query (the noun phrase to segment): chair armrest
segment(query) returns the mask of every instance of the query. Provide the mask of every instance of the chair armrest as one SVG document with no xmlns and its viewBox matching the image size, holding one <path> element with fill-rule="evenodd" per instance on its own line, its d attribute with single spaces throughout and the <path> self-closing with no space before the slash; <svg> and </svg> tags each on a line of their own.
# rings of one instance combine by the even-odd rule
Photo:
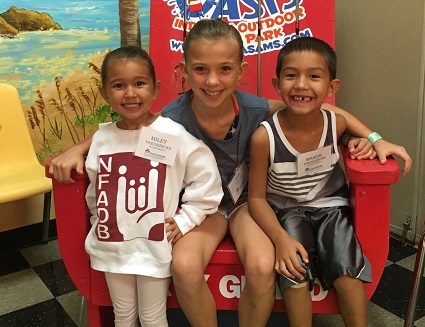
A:
<svg viewBox="0 0 425 327">
<path fill-rule="evenodd" d="M 81 174 L 78 174 L 74 168 L 71 172 L 71 178 L 76 181 L 78 180 L 82 180 L 89 179 L 84 167 L 84 173 L 80 175 Z M 45 176 L 52 179 L 54 183 L 54 180 L 55 182 L 53 175 L 49 173 L 49 171 L 51 164 L 52 160 L 57 156 L 55 156 L 50 158 L 45 162 Z"/>
<path fill-rule="evenodd" d="M 372 278 L 374 282 L 370 284 L 365 284 L 367 296 L 369 299 L 376 288 L 385 267 L 389 250 L 390 199 L 390 186 L 398 181 L 400 168 L 394 158 L 388 157 L 385 165 L 380 164 L 378 159 L 368 160 L 354 160 L 349 157 L 348 149 L 345 147 L 341 147 L 342 156 L 345 166 L 345 172 L 349 182 L 350 196 L 350 206 L 352 209 L 355 231 L 358 238 L 362 246 L 364 253 L 372 265 Z"/>
<path fill-rule="evenodd" d="M 350 183 L 361 184 L 393 184 L 398 181 L 400 169 L 396 161 L 393 157 L 388 157 L 386 164 L 382 165 L 377 158 L 372 160 L 354 160 L 349 157 L 349 153 L 347 147 L 341 147 L 341 151 L 345 167 L 345 171 L 347 178 Z"/>
</svg>

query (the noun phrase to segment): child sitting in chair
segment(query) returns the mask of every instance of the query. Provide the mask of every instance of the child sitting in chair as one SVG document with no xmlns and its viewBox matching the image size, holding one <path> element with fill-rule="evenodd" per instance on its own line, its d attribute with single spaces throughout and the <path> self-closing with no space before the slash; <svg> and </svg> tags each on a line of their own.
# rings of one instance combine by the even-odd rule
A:
<svg viewBox="0 0 425 327">
<path fill-rule="evenodd" d="M 332 48 L 321 40 L 311 37 L 302 37 L 289 42 L 279 53 L 273 85 L 288 108 L 279 111 L 262 123 L 252 137 L 249 179 L 249 212 L 274 243 L 276 251 L 275 271 L 280 274 L 278 281 L 291 326 L 312 326 L 312 302 L 310 293 L 315 277 L 319 279 L 325 291 L 334 286 L 337 292 L 339 308 L 346 326 L 367 326 L 366 297 L 363 282 L 371 282 L 370 264 L 363 255 L 361 246 L 355 234 L 348 199 L 348 188 L 343 170 L 338 163 L 339 157 L 337 141 L 346 129 L 346 121 L 343 116 L 321 109 L 326 98 L 334 96 L 341 82 L 336 78 L 336 55 Z"/>
</svg>

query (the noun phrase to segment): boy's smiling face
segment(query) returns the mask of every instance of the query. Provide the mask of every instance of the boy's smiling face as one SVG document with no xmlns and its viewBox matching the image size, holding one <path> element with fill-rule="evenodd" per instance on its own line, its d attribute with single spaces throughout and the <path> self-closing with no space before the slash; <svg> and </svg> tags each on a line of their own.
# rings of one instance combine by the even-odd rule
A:
<svg viewBox="0 0 425 327">
<path fill-rule="evenodd" d="M 281 97 L 284 103 L 296 114 L 304 115 L 316 110 L 319 110 L 327 97 L 332 97 L 337 92 L 340 82 L 338 79 L 331 80 L 330 73 L 325 58 L 321 55 L 312 51 L 296 51 L 285 56 L 279 78 L 273 78 L 273 84 L 277 92 Z"/>
</svg>

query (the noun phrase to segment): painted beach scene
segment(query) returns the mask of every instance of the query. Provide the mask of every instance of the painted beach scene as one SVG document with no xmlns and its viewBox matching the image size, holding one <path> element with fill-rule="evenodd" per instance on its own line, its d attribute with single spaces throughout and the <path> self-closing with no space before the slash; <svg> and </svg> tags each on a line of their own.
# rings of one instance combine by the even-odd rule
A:
<svg viewBox="0 0 425 327">
<path fill-rule="evenodd" d="M 108 106 L 101 97 L 98 91 L 100 80 L 100 69 L 103 58 L 107 52 L 120 46 L 121 42 L 119 11 L 120 0 L 93 0 L 71 1 L 66 0 L 44 1 L 22 0 L 1 0 L 0 5 L 0 83 L 8 83 L 14 85 L 18 90 L 38 159 L 42 163 L 50 157 L 68 148 L 96 131 L 100 123 L 116 119 Z M 137 6 L 141 46 L 148 49 L 149 45 L 149 0 L 125 1 Z"/>
</svg>

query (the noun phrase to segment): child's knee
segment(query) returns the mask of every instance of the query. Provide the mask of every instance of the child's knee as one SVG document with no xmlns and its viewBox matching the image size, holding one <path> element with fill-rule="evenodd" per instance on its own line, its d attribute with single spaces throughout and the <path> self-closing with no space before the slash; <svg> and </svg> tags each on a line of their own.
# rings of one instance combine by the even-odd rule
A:
<svg viewBox="0 0 425 327">
<path fill-rule="evenodd" d="M 141 323 L 143 327 L 166 327 L 168 326 L 166 313 L 166 306 L 164 301 L 164 305 L 156 307 L 157 308 L 151 308 L 147 310 L 141 311 L 139 314 L 139 318 Z"/>
<path fill-rule="evenodd" d="M 360 288 L 363 289 L 363 282 L 357 278 L 345 275 L 338 277 L 333 283 L 333 284 L 335 288 L 338 293 L 345 292 L 343 293 L 351 292 Z"/>
<path fill-rule="evenodd" d="M 274 268 L 275 260 L 274 256 L 262 255 L 257 256 L 253 255 L 245 261 L 244 266 L 246 276 L 252 276 L 256 278 L 270 278 L 271 276 L 275 276 L 275 272 Z"/>
<path fill-rule="evenodd" d="M 276 280 L 276 273 L 274 269 L 274 260 L 270 260 L 266 258 L 262 258 L 258 260 L 247 260 L 245 267 L 244 265 L 246 282 L 245 283 L 245 287 L 249 288 L 252 290 L 256 289 L 259 292 L 267 292 L 275 288 Z"/>
<path fill-rule="evenodd" d="M 126 307 L 121 306 L 116 303 L 113 303 L 114 311 L 114 318 L 115 326 L 134 326 L 137 320 L 138 316 L 138 314 L 137 305 L 131 306 L 124 306 Z"/>
<path fill-rule="evenodd" d="M 200 259 L 195 256 L 185 255 L 174 256 L 173 258 L 171 266 L 172 274 L 173 276 L 188 275 L 200 273 L 203 274 L 203 269 L 202 264 Z"/>
<path fill-rule="evenodd" d="M 283 297 L 284 302 L 290 301 L 294 302 L 304 301 L 310 299 L 311 299 L 310 290 L 310 284 L 309 281 L 297 284 L 293 284 L 284 288 L 285 289 L 281 289 L 282 299 Z"/>
</svg>

